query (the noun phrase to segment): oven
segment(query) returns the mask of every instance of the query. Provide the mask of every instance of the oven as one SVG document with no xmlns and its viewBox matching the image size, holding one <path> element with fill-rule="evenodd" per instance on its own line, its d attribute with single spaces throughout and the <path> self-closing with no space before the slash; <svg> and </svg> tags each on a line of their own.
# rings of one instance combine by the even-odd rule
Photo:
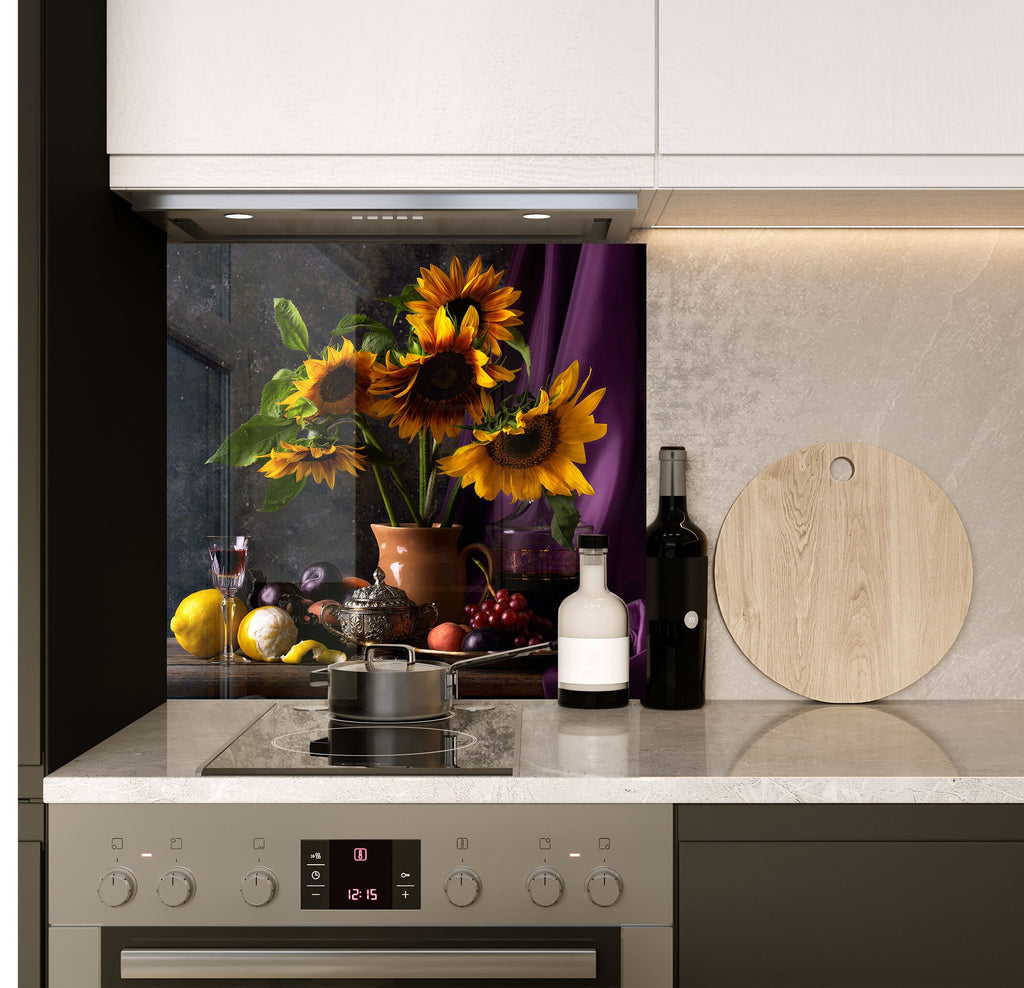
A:
<svg viewBox="0 0 1024 988">
<path fill-rule="evenodd" d="M 667 986 L 673 983 L 672 807 L 667 805 L 437 804 L 267 804 L 54 804 L 50 809 L 50 984 L 90 988 L 95 985 L 518 985 Z"/>
</svg>

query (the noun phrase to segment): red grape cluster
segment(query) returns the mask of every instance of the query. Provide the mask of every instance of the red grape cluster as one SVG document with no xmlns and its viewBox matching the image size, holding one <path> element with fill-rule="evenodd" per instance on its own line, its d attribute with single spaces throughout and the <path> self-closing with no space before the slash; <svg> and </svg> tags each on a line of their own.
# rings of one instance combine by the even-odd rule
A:
<svg viewBox="0 0 1024 988">
<path fill-rule="evenodd" d="M 528 607 L 526 597 L 520 593 L 511 593 L 505 588 L 500 588 L 478 604 L 467 603 L 464 608 L 468 623 L 475 631 L 491 627 L 513 637 L 512 647 L 540 644 L 550 639 L 554 626 L 552 621 L 538 615 Z"/>
</svg>

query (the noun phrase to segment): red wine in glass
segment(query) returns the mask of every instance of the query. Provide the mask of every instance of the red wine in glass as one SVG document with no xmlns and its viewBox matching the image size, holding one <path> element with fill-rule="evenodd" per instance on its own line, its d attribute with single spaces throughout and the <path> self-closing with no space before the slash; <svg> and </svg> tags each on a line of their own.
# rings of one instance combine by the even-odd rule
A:
<svg viewBox="0 0 1024 988">
<path fill-rule="evenodd" d="M 217 659 L 222 662 L 249 662 L 248 658 L 233 651 L 233 630 L 234 596 L 244 580 L 249 536 L 213 536 L 207 538 L 213 585 L 222 593 L 223 639 L 223 649 Z"/>
<path fill-rule="evenodd" d="M 244 579 L 247 548 L 226 547 L 211 547 L 211 568 L 214 586 L 222 590 L 238 591 Z"/>
</svg>

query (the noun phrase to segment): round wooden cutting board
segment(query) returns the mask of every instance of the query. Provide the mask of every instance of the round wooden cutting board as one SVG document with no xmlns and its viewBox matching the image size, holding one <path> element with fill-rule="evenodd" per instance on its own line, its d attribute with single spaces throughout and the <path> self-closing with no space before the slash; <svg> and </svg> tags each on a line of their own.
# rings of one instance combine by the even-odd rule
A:
<svg viewBox="0 0 1024 988">
<path fill-rule="evenodd" d="M 943 491 L 917 467 L 884 449 L 861 443 L 825 443 L 800 450 L 775 462 L 751 481 L 733 504 L 723 524 L 715 552 L 714 577 L 719 607 L 730 633 L 749 660 L 767 676 L 799 695 L 827 702 L 864 702 L 887 696 L 913 683 L 937 664 L 955 640 L 964 622 L 971 596 L 973 570 L 969 543 L 961 520 Z"/>
</svg>

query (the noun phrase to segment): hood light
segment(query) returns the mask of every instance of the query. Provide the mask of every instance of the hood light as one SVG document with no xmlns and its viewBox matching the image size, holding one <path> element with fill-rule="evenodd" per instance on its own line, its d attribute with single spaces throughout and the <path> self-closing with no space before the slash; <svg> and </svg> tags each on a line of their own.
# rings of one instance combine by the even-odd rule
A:
<svg viewBox="0 0 1024 988">
<path fill-rule="evenodd" d="M 546 220 L 551 218 L 551 214 L 543 213 L 528 213 L 523 215 L 523 219 L 532 220 Z"/>
<path fill-rule="evenodd" d="M 249 220 L 253 218 L 253 214 L 240 212 L 224 213 L 224 218 L 232 220 Z"/>
</svg>

